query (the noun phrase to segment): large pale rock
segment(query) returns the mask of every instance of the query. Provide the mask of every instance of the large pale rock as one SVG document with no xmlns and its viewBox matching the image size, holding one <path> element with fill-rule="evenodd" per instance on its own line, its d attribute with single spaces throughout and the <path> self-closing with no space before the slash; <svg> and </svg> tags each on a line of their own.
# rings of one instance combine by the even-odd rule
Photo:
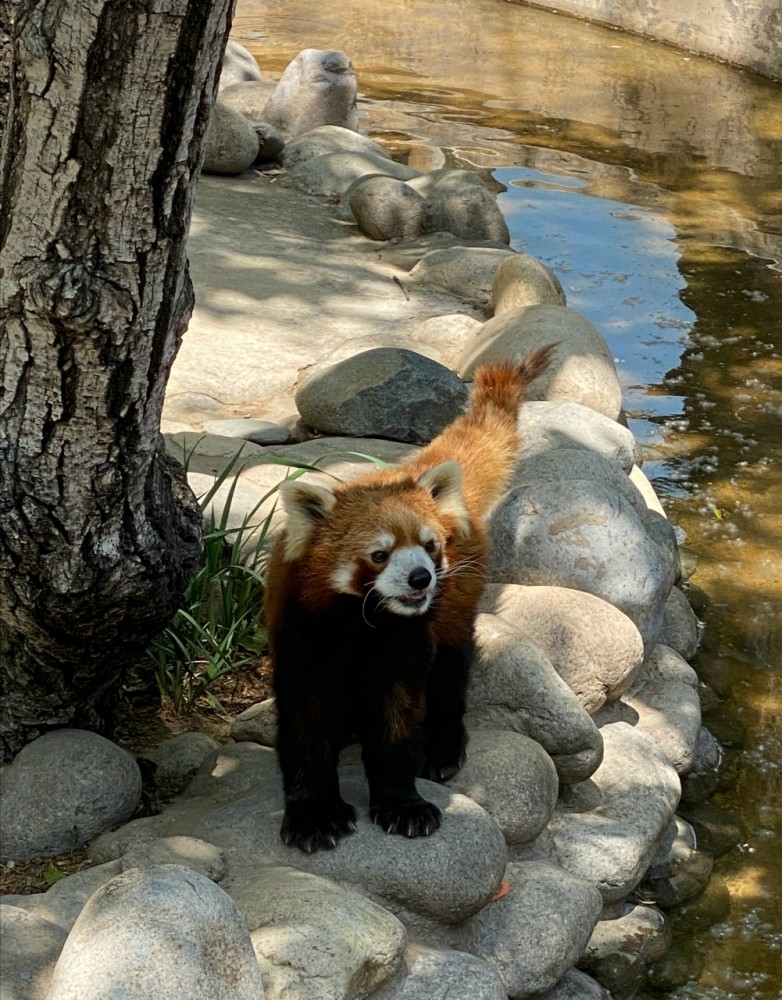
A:
<svg viewBox="0 0 782 1000">
<path fill-rule="evenodd" d="M 528 254 L 514 253 L 511 257 L 501 263 L 495 272 L 491 291 L 494 316 L 532 305 L 541 304 L 566 305 L 566 298 L 559 279 L 552 270 Z"/>
<path fill-rule="evenodd" d="M 332 201 L 338 201 L 358 178 L 368 175 L 382 175 L 403 181 L 416 176 L 416 171 L 405 165 L 373 152 L 354 151 L 329 153 L 301 160 L 287 173 L 287 181 L 301 191 Z"/>
<path fill-rule="evenodd" d="M 507 858 L 504 837 L 495 821 L 473 801 L 429 781 L 418 781 L 419 792 L 443 811 L 443 825 L 429 837 L 411 839 L 386 833 L 368 819 L 368 793 L 365 780 L 356 776 L 356 767 L 351 765 L 341 783 L 343 797 L 358 809 L 357 832 L 341 840 L 334 850 L 308 855 L 282 844 L 279 833 L 282 816 L 282 789 L 258 784 L 252 795 L 227 804 L 210 813 L 196 828 L 194 834 L 217 844 L 249 847 L 274 857 L 276 861 L 340 882 L 347 882 L 369 893 L 445 923 L 458 923 L 483 907 L 499 888 Z"/>
<path fill-rule="evenodd" d="M 138 766 L 131 755 L 106 739 L 92 732 L 73 729 L 60 729 L 41 736 L 21 750 L 10 766 L 0 771 L 0 861 L 14 860 L 25 861 L 37 855 L 50 856 L 71 851 L 104 830 L 127 820 L 135 810 L 141 796 L 141 778 Z"/>
<path fill-rule="evenodd" d="M 531 455 L 557 448 L 578 448 L 591 450 L 617 462 L 624 471 L 629 473 L 640 454 L 640 450 L 631 432 L 613 420 L 588 407 L 576 402 L 554 402 L 532 400 L 521 405 L 519 417 L 519 430 L 521 437 L 520 458 L 524 459 Z"/>
<path fill-rule="evenodd" d="M 469 920 L 464 929 L 464 941 L 466 949 L 492 963 L 501 976 L 511 1000 L 533 996 L 550 989 L 577 960 L 590 937 L 602 907 L 601 894 L 588 882 L 572 875 L 556 865 L 543 861 L 510 863 L 506 875 L 510 890 Z"/>
<path fill-rule="evenodd" d="M 609 991 L 612 1000 L 628 1000 L 636 994 L 643 980 L 646 966 L 663 956 L 670 945 L 671 933 L 662 913 L 655 906 L 625 904 L 609 919 L 603 919 L 598 922 L 579 962 L 579 968 L 586 970 Z"/>
<path fill-rule="evenodd" d="M 628 500 L 645 524 L 649 511 L 640 492 L 616 460 L 586 448 L 568 447 L 557 447 L 550 450 L 528 455 L 516 465 L 512 481 L 515 486 L 530 483 L 559 483 L 575 480 L 589 480 L 598 482 L 616 491 Z"/>
<path fill-rule="evenodd" d="M 283 165 L 289 169 L 304 161 L 329 154 L 338 153 L 352 153 L 369 155 L 390 161 L 391 157 L 383 146 L 354 130 L 337 125 L 322 125 L 292 139 L 287 143 L 281 157 Z"/>
<path fill-rule="evenodd" d="M 135 869 L 119 874 L 91 897 L 72 929 L 52 975 L 46 1000 L 113 1000 L 120 995 L 127 1000 L 179 1000 L 182 996 L 208 997 L 212 1000 L 263 1000 L 263 985 L 248 931 L 235 904 L 225 892 L 207 878 L 175 865 L 160 865 L 142 870 Z"/>
<path fill-rule="evenodd" d="M 410 239 L 428 231 L 427 208 L 425 198 L 401 180 L 386 176 L 376 175 L 363 178 L 351 185 L 345 195 L 345 207 L 355 221 L 361 233 L 373 240 Z"/>
<path fill-rule="evenodd" d="M 368 995 L 394 973 L 404 950 L 407 936 L 404 926 L 392 914 L 352 889 L 290 867 L 275 867 L 243 875 L 228 882 L 224 886 L 236 903 L 250 931 L 253 948 L 261 963 L 267 1000 L 295 997 L 299 1000 L 350 1000 Z"/>
<path fill-rule="evenodd" d="M 197 838 L 179 835 L 175 836 L 156 838 L 151 840 L 141 839 L 135 842 L 121 858 L 122 870 L 126 871 L 133 868 L 146 868 L 154 865 L 173 864 L 188 868 L 215 882 L 219 882 L 225 870 L 223 852 L 217 847 Z"/>
<path fill-rule="evenodd" d="M 509 730 L 526 735 L 540 744 L 551 756 L 561 780 L 568 783 L 582 781 L 594 772 L 602 757 L 602 737 L 587 712 L 537 644 L 524 636 L 519 629 L 493 614 L 479 614 L 476 623 L 477 652 L 471 672 L 468 692 L 467 719 L 469 729 Z"/>
<path fill-rule="evenodd" d="M 250 51 L 235 39 L 229 39 L 225 49 L 220 77 L 219 86 L 221 91 L 235 84 L 245 81 L 261 81 L 261 72 L 256 60 Z"/>
<path fill-rule="evenodd" d="M 255 122 L 262 121 L 264 108 L 276 85 L 273 81 L 249 80 L 236 82 L 229 86 L 220 88 L 218 101 L 222 106 L 227 107 L 247 118 Z M 280 138 L 280 150 L 285 145 L 279 132 Z"/>
<path fill-rule="evenodd" d="M 461 413 L 467 400 L 467 389 L 453 372 L 415 352 L 389 348 L 378 348 L 360 354 L 312 375 L 296 392 L 295 402 L 305 422 L 325 433 L 338 434 L 374 435 L 403 441 L 420 443 L 428 441 Z"/>
<path fill-rule="evenodd" d="M 653 681 L 640 677 L 624 695 L 621 700 L 604 706 L 594 718 L 599 727 L 610 722 L 624 721 L 635 727 L 651 739 L 681 776 L 693 769 L 701 723 L 701 710 L 698 692 L 686 683 L 674 681 Z"/>
<path fill-rule="evenodd" d="M 205 146 L 203 169 L 204 173 L 229 174 L 240 174 L 251 166 L 259 153 L 259 140 L 252 122 L 237 111 L 218 102 L 212 110 L 204 142 Z"/>
<path fill-rule="evenodd" d="M 491 557 L 489 579 L 494 582 L 560 586 L 585 591 L 603 599 L 625 613 L 635 624 L 645 641 L 656 640 L 660 633 L 665 605 L 673 580 L 656 544 L 650 539 L 634 508 L 623 496 L 608 487 L 593 481 L 574 480 L 557 484 L 526 484 L 512 490 L 493 514 L 490 525 Z"/>
<path fill-rule="evenodd" d="M 441 169 L 402 182 L 380 177 L 369 177 L 353 186 L 346 196 L 346 202 L 361 232 L 373 239 L 384 240 L 395 238 L 411 239 L 429 233 L 447 231 L 461 239 L 498 241 L 506 245 L 510 242 L 508 229 L 494 197 L 477 175 L 468 171 Z"/>
<path fill-rule="evenodd" d="M 502 261 L 515 254 L 509 248 L 505 249 L 453 247 L 432 251 L 422 258 L 410 271 L 411 280 L 426 287 L 449 293 L 462 300 L 488 311 L 491 304 L 491 290 L 495 272 Z"/>
<path fill-rule="evenodd" d="M 464 1000 L 507 1000 L 507 994 L 500 976 L 489 963 L 465 952 L 454 950 L 442 950 L 415 945 L 409 948 L 405 956 L 405 976 L 385 985 L 373 995 L 372 1000 Z"/>
<path fill-rule="evenodd" d="M 44 1000 L 52 973 L 68 933 L 63 927 L 46 919 L 41 913 L 7 904 L 4 900 L 0 908 L 0 950 L 2 957 L 0 964 L 0 996 L 9 1000 Z"/>
<path fill-rule="evenodd" d="M 630 687 L 641 668 L 644 655 L 643 641 L 638 630 L 628 617 L 612 605 L 591 594 L 563 587 L 503 585 L 490 584 L 485 588 L 480 607 L 484 610 L 498 615 L 513 625 L 542 649 L 558 673 L 591 715 L 608 700 L 616 698 Z"/>
<path fill-rule="evenodd" d="M 355 130 L 358 126 L 356 103 L 356 78 L 351 60 L 343 52 L 312 49 L 304 49 L 287 66 L 264 109 L 263 119 L 281 131 L 286 140 L 322 125 L 335 125 Z"/>
<path fill-rule="evenodd" d="M 495 240 L 509 245 L 510 239 L 507 225 L 495 197 L 477 174 L 466 170 L 444 168 L 424 173 L 409 182 L 409 186 L 423 196 L 427 203 L 427 232 L 448 231 L 461 238 Z"/>
<path fill-rule="evenodd" d="M 647 869 L 668 826 L 679 800 L 680 786 L 676 772 L 650 739 L 623 722 L 603 726 L 604 756 L 602 764 L 589 780 L 571 788 L 562 796 L 549 826 L 556 845 L 557 855 L 565 869 L 597 886 L 606 902 L 621 900 L 637 886 Z"/>
<path fill-rule="evenodd" d="M 556 769 L 550 757 L 537 742 L 516 732 L 497 730 L 473 730 L 469 737 L 466 765 L 448 783 L 450 788 L 474 800 L 496 820 L 508 844 L 515 846 L 533 841 L 547 825 L 556 804 L 559 787 Z"/>
<path fill-rule="evenodd" d="M 489 320 L 465 348 L 459 367 L 465 378 L 471 378 L 478 366 L 495 361 L 518 359 L 537 348 L 556 342 L 552 363 L 547 372 L 537 378 L 528 391 L 528 399 L 582 403 L 614 420 L 618 417 L 622 407 L 621 390 L 611 352 L 599 331 L 582 315 L 569 307 L 549 304 L 538 304 L 504 313 Z"/>
</svg>

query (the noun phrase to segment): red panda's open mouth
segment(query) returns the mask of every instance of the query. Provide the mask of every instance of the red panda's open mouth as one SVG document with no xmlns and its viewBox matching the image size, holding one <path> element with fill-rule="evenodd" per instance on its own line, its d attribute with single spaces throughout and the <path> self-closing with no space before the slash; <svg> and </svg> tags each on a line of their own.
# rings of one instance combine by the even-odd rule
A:
<svg viewBox="0 0 782 1000">
<path fill-rule="evenodd" d="M 397 598 L 403 605 L 414 607 L 425 602 L 428 596 L 428 591 L 414 591 L 410 593 Z"/>
</svg>

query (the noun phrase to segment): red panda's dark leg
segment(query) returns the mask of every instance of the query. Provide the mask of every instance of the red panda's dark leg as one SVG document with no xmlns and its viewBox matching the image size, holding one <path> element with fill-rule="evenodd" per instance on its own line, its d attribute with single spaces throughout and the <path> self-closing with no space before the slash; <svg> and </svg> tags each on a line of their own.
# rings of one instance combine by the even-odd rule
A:
<svg viewBox="0 0 782 1000">
<path fill-rule="evenodd" d="M 336 762 L 338 750 L 320 729 L 317 719 L 308 719 L 300 712 L 295 720 L 291 719 L 283 697 L 283 706 L 278 705 L 280 720 L 278 735 L 278 757 L 282 773 L 285 798 L 285 809 L 280 834 L 287 846 L 295 846 L 308 853 L 334 847 L 342 837 L 355 831 L 356 813 L 353 807 L 341 799 Z"/>
<path fill-rule="evenodd" d="M 425 743 L 426 763 L 422 776 L 438 782 L 446 781 L 457 773 L 465 762 L 467 738 L 464 720 L 468 675 L 474 652 L 473 640 L 466 640 L 461 643 L 450 645 L 441 645 L 436 653 L 427 688 L 427 711 L 425 725 Z"/>
<path fill-rule="evenodd" d="M 370 818 L 388 833 L 396 833 L 411 838 L 429 835 L 439 828 L 441 821 L 441 813 L 438 807 L 422 798 L 416 790 L 414 756 L 411 744 L 406 740 L 393 743 L 367 735 L 362 744 L 364 764 L 370 789 Z"/>
</svg>

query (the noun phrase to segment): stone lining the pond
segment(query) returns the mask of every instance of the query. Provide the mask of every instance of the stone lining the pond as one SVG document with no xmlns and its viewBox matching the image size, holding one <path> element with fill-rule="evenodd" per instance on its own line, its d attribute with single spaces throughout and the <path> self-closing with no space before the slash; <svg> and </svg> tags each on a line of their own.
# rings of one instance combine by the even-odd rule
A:
<svg viewBox="0 0 782 1000">
<path fill-rule="evenodd" d="M 710 862 L 675 815 L 683 781 L 695 820 L 704 825 L 711 817 L 715 850 L 734 832 L 696 804 L 713 788 L 721 763 L 718 743 L 701 725 L 696 676 L 687 662 L 698 646 L 698 623 L 683 593 L 676 535 L 639 466 L 640 450 L 620 416 L 612 359 L 599 332 L 566 306 L 560 288 L 536 261 L 507 249 L 507 229 L 488 187 L 474 174 L 441 168 L 406 180 L 363 175 L 350 183 L 336 216 L 353 206 L 359 230 L 377 239 L 398 210 L 399 233 L 416 239 L 377 247 L 411 306 L 426 302 L 406 348 L 399 330 L 365 331 L 332 346 L 334 363 L 355 367 L 374 408 L 358 408 L 331 426 L 308 407 L 307 395 L 334 375 L 318 365 L 309 387 L 292 364 L 288 392 L 297 388 L 305 423 L 338 436 L 264 447 L 251 441 L 252 426 L 212 424 L 176 435 L 167 444 L 180 457 L 189 453 L 190 482 L 201 496 L 242 447 L 232 475 L 211 501 L 218 516 L 235 481 L 231 524 L 269 514 L 287 463 L 326 456 L 323 472 L 349 478 L 368 468 L 352 451 L 396 461 L 451 417 L 428 414 L 426 427 L 401 417 L 410 383 L 378 375 L 371 348 L 404 355 L 430 388 L 452 387 L 455 413 L 469 389 L 455 374 L 503 325 L 543 316 L 546 337 L 562 341 L 544 399 L 525 402 L 519 417 L 522 444 L 512 490 L 491 519 L 492 576 L 477 624 L 477 654 L 468 697 L 469 763 L 446 787 L 420 781 L 420 791 L 444 810 L 443 827 L 431 837 L 412 841 L 384 834 L 369 821 L 366 785 L 355 748 L 346 750 L 339 766 L 344 796 L 358 807 L 358 831 L 332 851 L 305 857 L 278 838 L 283 794 L 273 746 L 277 730 L 273 700 L 236 719 L 229 746 L 181 737 L 144 752 L 161 776 L 189 782 L 160 815 L 125 822 L 100 797 L 80 820 L 91 832 L 94 869 L 67 877 L 40 897 L 3 897 L 0 932 L 16 959 L 0 971 L 0 985 L 17 999 L 108 996 L 118 975 L 132 1000 L 173 998 L 184 984 L 215 997 L 597 1000 L 621 988 L 616 969 L 629 969 L 627 984 L 652 962 L 661 977 L 662 910 L 681 900 L 689 906 L 708 878 Z M 287 172 L 311 176 L 315 161 L 395 169 L 388 157 L 353 131 L 348 57 L 337 56 L 335 95 L 302 82 L 325 54 L 310 52 L 275 90 L 273 124 L 288 133 Z M 47 788 L 47 806 L 53 817 L 74 806 L 68 783 Z M 530 349 L 535 333 L 496 345 L 503 357 Z M 13 857 L 38 849 L 23 821 Z M 54 765 L 43 737 L 24 752 L 40 754 L 43 775 Z M 447 364 L 436 378 L 415 337 Z M 660 907 L 637 907 L 630 898 L 639 885 Z M 340 125 L 323 124 L 323 108 L 341 107 Z M 290 138 L 320 107 L 318 128 Z M 472 301 L 496 318 L 477 328 Z M 181 399 L 185 416 L 200 405 L 196 393 Z M 157 954 L 151 986 L 143 945 Z M 343 181 L 320 185 L 323 198 L 334 198 Z M 311 247 L 314 262 L 330 252 L 327 240 Z M 445 263 L 462 278 L 430 278 Z M 172 963 L 163 952 L 181 947 L 185 961 Z M 30 790 L 40 786 L 39 772 L 26 772 Z"/>
</svg>

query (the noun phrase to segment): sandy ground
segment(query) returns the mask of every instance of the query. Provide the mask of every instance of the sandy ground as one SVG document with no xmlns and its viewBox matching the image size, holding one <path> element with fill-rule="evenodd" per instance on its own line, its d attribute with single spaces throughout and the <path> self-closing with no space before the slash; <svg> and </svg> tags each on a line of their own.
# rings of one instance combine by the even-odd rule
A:
<svg viewBox="0 0 782 1000">
<path fill-rule="evenodd" d="M 195 311 L 172 370 L 163 415 L 163 431 L 201 430 L 205 420 L 241 417 L 285 421 L 295 416 L 293 393 L 299 382 L 315 369 L 374 346 L 407 346 L 453 367 L 463 347 L 463 334 L 447 327 L 422 339 L 418 328 L 427 318 L 457 312 L 477 317 L 473 308 L 449 296 L 424 289 L 411 282 L 406 271 L 386 261 L 384 247 L 361 236 L 354 225 L 339 220 L 337 208 L 285 186 L 278 174 L 250 172 L 236 178 L 205 176 L 200 179 L 188 248 L 196 299 Z"/>
</svg>

